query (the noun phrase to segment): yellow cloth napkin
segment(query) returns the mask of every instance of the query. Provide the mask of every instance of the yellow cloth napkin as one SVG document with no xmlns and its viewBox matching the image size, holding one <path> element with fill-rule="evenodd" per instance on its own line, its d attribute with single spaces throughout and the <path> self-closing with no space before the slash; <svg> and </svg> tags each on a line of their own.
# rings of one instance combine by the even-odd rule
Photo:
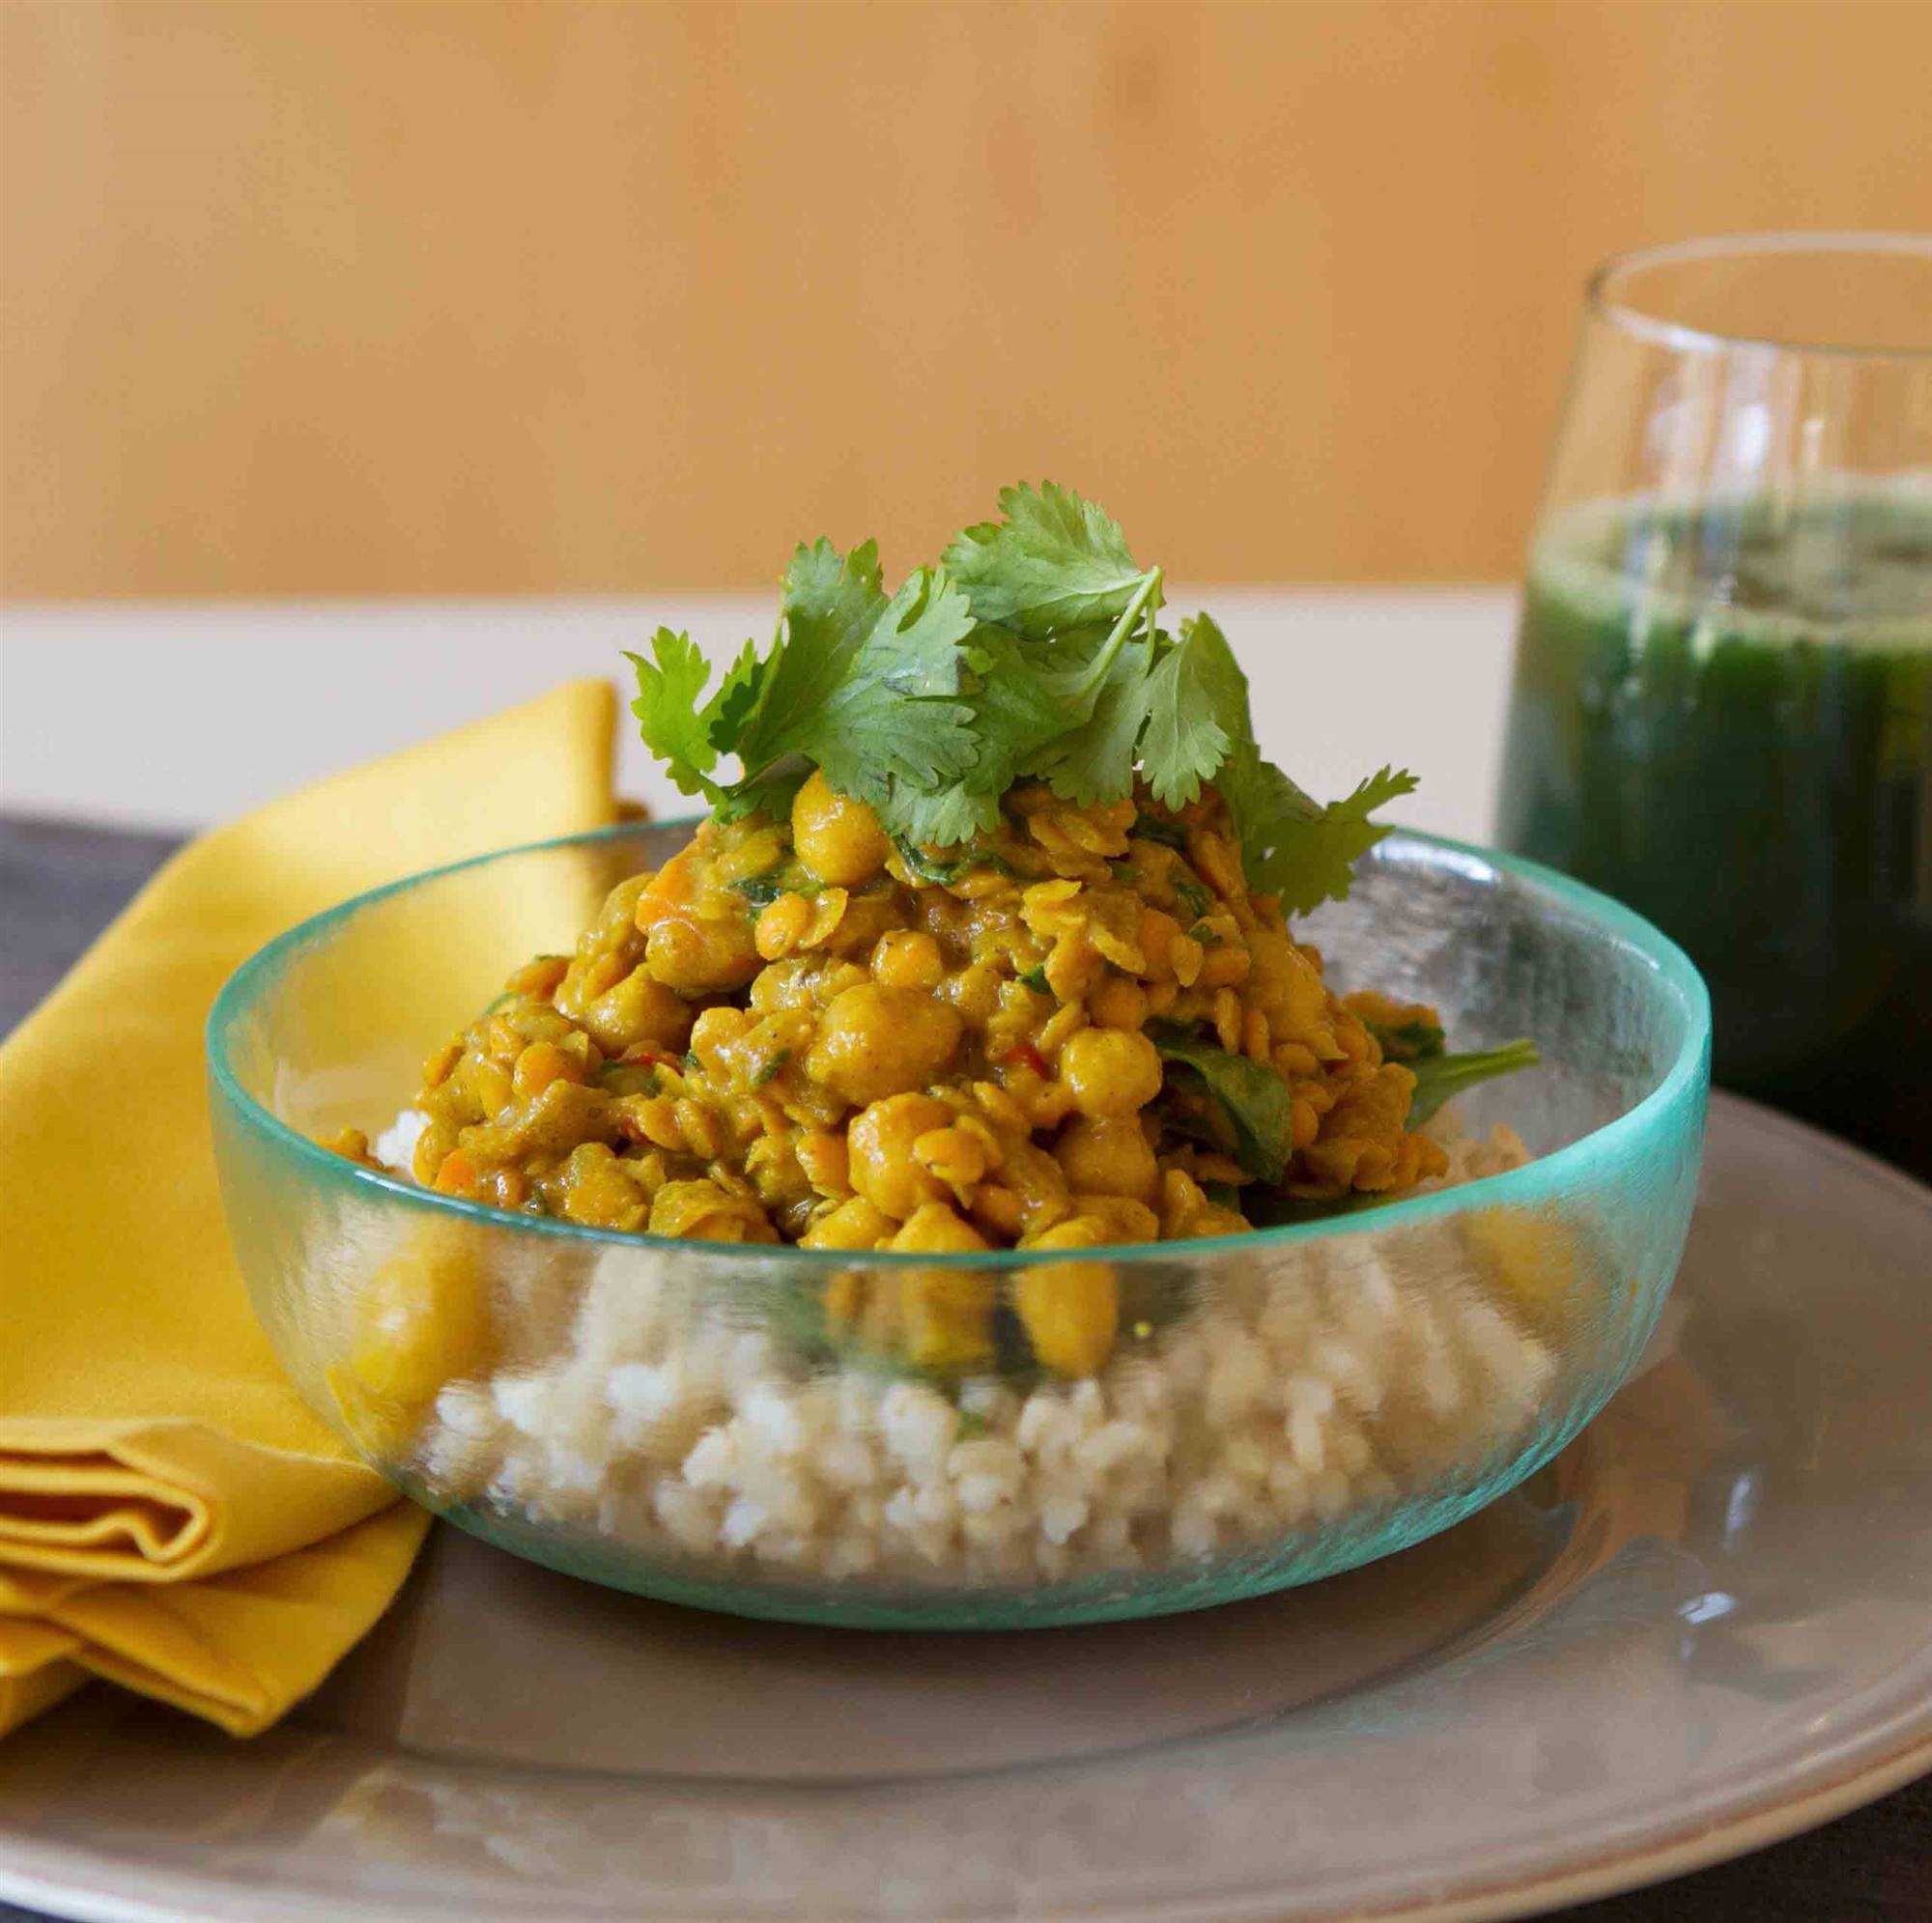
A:
<svg viewBox="0 0 1932 1923">
<path fill-rule="evenodd" d="M 585 682 L 283 799 L 187 846 L 162 869 L 0 1052 L 0 1734 L 98 1674 L 189 1709 L 241 1735 L 258 1732 L 312 1688 L 384 1609 L 404 1577 L 428 1519 L 351 1456 L 289 1386 L 252 1315 L 221 1218 L 204 1097 L 203 1024 L 217 989 L 239 962 L 284 928 L 361 890 L 476 852 L 604 825 L 615 817 L 610 771 L 615 697 L 607 683 Z"/>
</svg>

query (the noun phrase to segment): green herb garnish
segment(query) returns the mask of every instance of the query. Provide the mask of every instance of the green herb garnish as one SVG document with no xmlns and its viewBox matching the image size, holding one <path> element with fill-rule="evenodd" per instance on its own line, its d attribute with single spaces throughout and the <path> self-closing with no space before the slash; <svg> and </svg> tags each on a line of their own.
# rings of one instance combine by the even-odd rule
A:
<svg viewBox="0 0 1932 1923">
<path fill-rule="evenodd" d="M 1138 815 L 1130 833 L 1130 836 L 1151 840 L 1175 850 L 1185 852 L 1187 834 L 1179 824 L 1143 812 Z"/>
<path fill-rule="evenodd" d="M 640 1063 L 611 1060 L 601 1064 L 595 1073 L 600 1083 L 611 1087 L 614 1092 L 625 1095 L 654 1096 L 660 1092 L 661 1082 L 657 1071 Z"/>
<path fill-rule="evenodd" d="M 1045 995 L 1053 993 L 1042 964 L 1037 964 L 1016 976 L 1019 981 L 1035 993 Z"/>
<path fill-rule="evenodd" d="M 1226 1144 L 1244 1172 L 1256 1179 L 1278 1184 L 1286 1171 L 1292 1152 L 1292 1095 L 1288 1083 L 1271 1064 L 1230 1053 L 1178 1027 L 1164 1024 L 1151 1027 L 1148 1032 L 1163 1059 L 1171 1064 L 1169 1080 L 1184 1091 L 1207 1095 L 1225 1124 Z"/>
<path fill-rule="evenodd" d="M 1397 1025 L 1386 1025 L 1365 1020 L 1364 1026 L 1379 1044 L 1385 1060 L 1409 1063 L 1422 1058 L 1440 1055 L 1445 1047 L 1445 1032 L 1439 1026 L 1419 1019 Z"/>
<path fill-rule="evenodd" d="M 1209 891 L 1189 876 L 1176 875 L 1171 878 L 1171 885 L 1178 899 L 1196 917 L 1205 916 L 1213 909 L 1213 898 Z"/>
<path fill-rule="evenodd" d="M 1095 504 L 1051 483 L 1009 489 L 1000 498 L 1004 520 L 968 528 L 951 543 L 940 566 L 919 569 L 889 598 L 871 543 L 841 556 L 826 540 L 797 551 L 783 580 L 778 633 L 764 653 L 749 642 L 706 699 L 710 668 L 689 636 L 661 628 L 636 665 L 639 730 L 682 792 L 703 796 L 721 817 L 782 808 L 814 764 L 834 789 L 866 801 L 905 852 L 954 849 L 997 825 L 1000 797 L 1018 779 L 1038 778 L 1077 806 L 1127 799 L 1138 776 L 1164 808 L 1186 806 L 1211 778 L 1223 793 L 1242 840 L 1250 884 L 1296 914 L 1348 891 L 1350 864 L 1387 831 L 1369 820 L 1374 809 L 1414 788 L 1413 778 L 1385 769 L 1324 808 L 1260 754 L 1253 733 L 1246 681 L 1217 626 L 1204 613 L 1168 632 L 1160 626 L 1163 570 L 1136 563 L 1117 523 Z M 957 864 L 927 854 L 907 865 L 925 882 L 956 878 Z M 1142 815 L 1135 832 L 1175 846 L 1185 840 L 1173 825 Z M 726 780 L 719 764 L 734 754 L 742 772 Z"/>
<path fill-rule="evenodd" d="M 1417 1081 L 1407 1123 L 1413 1129 L 1430 1118 L 1451 1098 L 1481 1082 L 1537 1065 L 1541 1058 L 1533 1039 L 1520 1038 L 1485 1051 L 1426 1056 L 1408 1064 Z"/>
<path fill-rule="evenodd" d="M 791 1049 L 780 1048 L 757 1069 L 753 1081 L 753 1088 L 762 1088 L 770 1084 L 781 1071 L 791 1058 Z"/>
<path fill-rule="evenodd" d="M 782 871 L 769 871 L 764 874 L 746 877 L 730 884 L 731 891 L 745 897 L 750 904 L 760 909 L 770 905 L 783 894 L 790 892 L 810 898 L 821 892 L 821 885 L 815 880 L 804 877 L 787 878 Z"/>
<path fill-rule="evenodd" d="M 979 849 L 971 843 L 966 844 L 967 852 L 950 859 L 938 858 L 903 836 L 895 838 L 895 846 L 909 874 L 917 881 L 933 886 L 948 887 L 973 872 L 1011 873 L 1010 863 L 995 851 Z"/>
</svg>

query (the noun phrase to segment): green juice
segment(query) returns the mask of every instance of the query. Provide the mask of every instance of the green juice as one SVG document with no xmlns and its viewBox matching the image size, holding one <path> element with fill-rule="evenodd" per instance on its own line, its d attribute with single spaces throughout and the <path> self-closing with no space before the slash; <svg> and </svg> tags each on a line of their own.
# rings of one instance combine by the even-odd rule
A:
<svg viewBox="0 0 1932 1923">
<path fill-rule="evenodd" d="M 1505 761 L 1499 834 L 1504 845 L 1561 868 L 1631 904 L 1678 939 L 1703 971 L 1715 1000 L 1716 1076 L 1723 1084 L 1800 1114 L 1932 1176 L 1932 488 L 1917 483 L 1815 494 L 1799 509 L 1759 497 L 1671 507 L 1634 502 L 1590 503 L 1547 522 L 1527 582 Z"/>
</svg>

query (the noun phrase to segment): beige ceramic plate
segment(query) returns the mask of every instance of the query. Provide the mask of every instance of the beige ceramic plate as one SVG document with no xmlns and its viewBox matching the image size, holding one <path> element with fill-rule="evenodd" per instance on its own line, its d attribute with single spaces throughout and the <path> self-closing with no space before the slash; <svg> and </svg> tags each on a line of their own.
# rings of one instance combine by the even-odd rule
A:
<svg viewBox="0 0 1932 1923">
<path fill-rule="evenodd" d="M 705 1618 L 581 1586 L 446 1532 L 393 1618 L 291 1725 L 245 1746 L 97 1690 L 0 1748 L 0 1892 L 83 1918 L 660 1919 L 844 1918 L 1220 1919 L 1511 1914 L 1671 1874 L 1777 1839 L 1932 1766 L 1932 1193 L 1761 1110 L 1714 1103 L 1706 1188 L 1679 1287 L 1643 1372 L 1558 1463 L 1471 1522 L 1408 1553 L 1307 1590 L 1169 1622 L 994 1636 L 882 1637 Z"/>
</svg>

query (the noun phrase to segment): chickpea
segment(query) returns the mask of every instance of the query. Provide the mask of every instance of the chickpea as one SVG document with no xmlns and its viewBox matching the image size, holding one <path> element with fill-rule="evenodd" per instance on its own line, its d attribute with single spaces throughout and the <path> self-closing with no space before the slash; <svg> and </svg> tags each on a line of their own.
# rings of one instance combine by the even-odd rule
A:
<svg viewBox="0 0 1932 1923">
<path fill-rule="evenodd" d="M 401 1442 L 421 1411 L 446 1382 L 486 1372 L 494 1364 L 497 1343 L 491 1309 L 489 1281 L 468 1247 L 425 1234 L 379 1270 L 355 1301 L 355 1340 L 341 1373 L 359 1403 Z"/>
<path fill-rule="evenodd" d="M 884 986 L 928 990 L 938 987 L 944 974 L 944 960 L 937 941 L 928 933 L 916 930 L 893 930 L 880 937 L 871 956 L 871 972 L 874 979 Z"/>
<path fill-rule="evenodd" d="M 510 1071 L 498 1060 L 487 1057 L 476 1060 L 471 1074 L 471 1087 L 484 1116 L 497 1116 L 513 1100 L 514 1087 Z M 522 1054 L 521 1046 L 514 1053 Z"/>
<path fill-rule="evenodd" d="M 973 1193 L 970 1207 L 974 1220 L 990 1234 L 1008 1242 L 1015 1241 L 1021 1233 L 1025 1217 L 1025 1208 L 1021 1197 L 1013 1190 L 1003 1185 L 981 1184 Z"/>
<path fill-rule="evenodd" d="M 998 1300 L 998 1283 L 989 1275 L 936 1268 L 899 1279 L 898 1307 L 906 1358 L 921 1369 L 961 1372 L 990 1366 L 996 1354 L 991 1318 Z M 944 1203 L 928 1202 L 921 1206 L 892 1239 L 893 1250 L 923 1253 L 968 1253 L 988 1246 L 980 1232 Z"/>
<path fill-rule="evenodd" d="M 920 990 L 884 987 L 868 981 L 839 993 L 825 1012 L 807 1065 L 811 1078 L 857 1105 L 919 1088 L 944 1066 L 958 1045 L 963 1028 L 959 1016 L 944 1004 Z"/>
<path fill-rule="evenodd" d="M 685 996 L 706 995 L 743 987 L 758 973 L 761 964 L 751 924 L 743 919 L 698 919 L 676 916 L 660 919 L 650 928 L 644 955 L 651 977 Z"/>
<path fill-rule="evenodd" d="M 799 1238 L 799 1246 L 812 1249 L 867 1250 L 879 1246 L 896 1231 L 898 1225 L 872 1202 L 860 1196 L 854 1196 L 816 1218 Z"/>
<path fill-rule="evenodd" d="M 987 1157 L 985 1145 L 962 1127 L 951 1126 L 922 1134 L 914 1142 L 914 1156 L 921 1164 L 941 1180 L 955 1188 L 966 1187 L 980 1180 L 986 1171 Z"/>
<path fill-rule="evenodd" d="M 989 965 L 977 963 L 956 973 L 944 982 L 942 991 L 952 1007 L 976 1026 L 982 1027 L 999 1011 L 1004 981 L 1002 976 Z"/>
<path fill-rule="evenodd" d="M 608 1057 L 617 1057 L 640 1041 L 682 1049 L 691 1027 L 692 1011 L 688 1004 L 641 966 L 588 1004 L 582 1013 L 582 1026 Z"/>
<path fill-rule="evenodd" d="M 988 1245 L 984 1237 L 945 1202 L 930 1202 L 921 1204 L 894 1236 L 890 1247 L 896 1251 L 925 1253 L 956 1253 L 986 1249 Z"/>
<path fill-rule="evenodd" d="M 1097 1027 L 1139 1032 L 1147 1018 L 1149 1009 L 1147 993 L 1140 983 L 1125 976 L 1109 976 L 1094 987 L 1089 998 L 1090 1018 Z"/>
<path fill-rule="evenodd" d="M 581 955 L 570 963 L 564 979 L 554 992 L 553 1001 L 555 1008 L 571 1020 L 581 1019 L 588 1005 L 622 980 L 632 968 L 632 961 L 622 952 L 600 950 L 587 955 Z"/>
<path fill-rule="evenodd" d="M 1081 1113 L 1092 1117 L 1132 1115 L 1154 1098 L 1162 1086 L 1163 1068 L 1155 1045 L 1142 1033 L 1121 1030 L 1088 1028 L 1069 1036 L 1060 1052 L 1059 1076 L 1067 1085 Z"/>
<path fill-rule="evenodd" d="M 512 1074 L 515 1094 L 527 1098 L 538 1094 L 554 1081 L 561 1080 L 582 1083 L 587 1079 L 584 1065 L 554 1044 L 540 1041 L 529 1044 L 518 1056 Z"/>
<path fill-rule="evenodd" d="M 998 1285 L 991 1276 L 940 1269 L 903 1279 L 897 1293 L 897 1309 L 905 1358 L 917 1369 L 961 1374 L 986 1369 L 996 1361 L 997 1347 L 993 1332 L 993 1314 L 997 1306 Z"/>
<path fill-rule="evenodd" d="M 697 1015 L 691 1031 L 690 1046 L 714 1083 L 725 1081 L 730 1070 L 726 1053 L 752 1024 L 745 1012 L 734 1007 L 720 1005 L 707 1008 Z"/>
<path fill-rule="evenodd" d="M 504 983 L 505 993 L 537 998 L 548 998 L 563 980 L 568 971 L 571 957 L 559 954 L 540 954 L 512 974 Z"/>
<path fill-rule="evenodd" d="M 1013 1281 L 1013 1302 L 1037 1360 L 1047 1369 L 1067 1378 L 1094 1374 L 1105 1364 L 1115 1345 L 1119 1321 L 1119 1286 L 1113 1266 L 1107 1262 L 1059 1261 L 1022 1269 Z M 1104 1226 L 1092 1217 L 1077 1216 L 1034 1237 L 1027 1246 L 1041 1249 L 1091 1247 L 1108 1238 Z"/>
<path fill-rule="evenodd" d="M 1071 1200 L 1075 1212 L 1074 1220 L 1091 1219 L 1100 1224 L 1104 1231 L 1100 1239 L 1110 1243 L 1147 1242 L 1159 1239 L 1160 1222 L 1154 1209 L 1142 1202 L 1122 1196 L 1088 1193 L 1074 1196 Z"/>
<path fill-rule="evenodd" d="M 948 1194 L 946 1185 L 920 1165 L 914 1155 L 914 1143 L 923 1134 L 950 1125 L 952 1112 L 935 1097 L 908 1092 L 874 1101 L 852 1121 L 848 1133 L 849 1176 L 857 1193 L 885 1213 L 904 1221 L 923 1202 L 944 1201 Z"/>
<path fill-rule="evenodd" d="M 642 1228 L 648 1210 L 642 1191 L 606 1145 L 587 1143 L 573 1150 L 565 1163 L 563 1211 L 568 1219 L 584 1225 L 633 1230 Z"/>
<path fill-rule="evenodd" d="M 1123 1196 L 1151 1204 L 1158 1191 L 1160 1171 L 1138 1118 L 1130 1116 L 1096 1117 L 1081 1115 L 1070 1120 L 1052 1150 L 1072 1191 Z"/>
<path fill-rule="evenodd" d="M 825 882 L 848 888 L 861 886 L 882 870 L 892 847 L 871 810 L 864 802 L 838 794 L 815 769 L 800 789 L 793 803 L 791 817 L 794 848 L 801 862 Z"/>
<path fill-rule="evenodd" d="M 797 947 L 805 936 L 812 918 L 811 906 L 805 896 L 793 891 L 781 895 L 762 911 L 754 926 L 754 940 L 759 955 L 766 961 L 777 961 Z"/>
<path fill-rule="evenodd" d="M 619 883 L 608 894 L 600 910 L 597 920 L 582 939 L 579 951 L 585 954 L 612 950 L 635 956 L 637 945 L 637 905 L 655 878 L 654 871 L 644 870 Z"/>
<path fill-rule="evenodd" d="M 798 1164 L 812 1188 L 823 1194 L 840 1193 L 850 1188 L 848 1148 L 843 1135 L 828 1130 L 813 1130 L 801 1135 L 796 1141 L 795 1153 Z"/>
</svg>

